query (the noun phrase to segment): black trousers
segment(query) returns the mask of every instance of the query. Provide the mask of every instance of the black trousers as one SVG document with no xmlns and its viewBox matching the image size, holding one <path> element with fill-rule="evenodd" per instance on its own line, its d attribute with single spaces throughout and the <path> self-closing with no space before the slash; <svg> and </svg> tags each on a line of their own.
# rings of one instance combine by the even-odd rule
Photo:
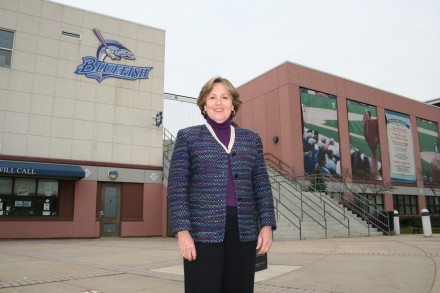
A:
<svg viewBox="0 0 440 293">
<path fill-rule="evenodd" d="M 195 243 L 197 257 L 195 261 L 190 261 L 184 260 L 184 267 L 185 293 L 252 293 L 254 286 L 255 267 L 256 255 L 256 241 L 246 242 L 240 242 L 239 237 L 237 211 L 236 207 L 227 207 L 227 214 L 225 236 L 224 242 L 218 243 Z"/>
</svg>

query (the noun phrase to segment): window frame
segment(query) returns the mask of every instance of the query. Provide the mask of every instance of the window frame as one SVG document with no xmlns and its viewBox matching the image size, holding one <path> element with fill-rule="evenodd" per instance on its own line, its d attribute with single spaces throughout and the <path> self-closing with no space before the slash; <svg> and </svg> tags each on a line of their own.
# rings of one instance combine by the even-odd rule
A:
<svg viewBox="0 0 440 293">
<path fill-rule="evenodd" d="M 397 194 L 393 194 L 393 208 L 398 211 L 400 215 L 414 216 L 419 214 L 419 210 L 418 195 Z"/>
<path fill-rule="evenodd" d="M 58 179 L 23 177 L 2 177 L 0 179 L 7 178 L 12 178 L 12 188 L 9 194 L 1 194 L 0 197 L 1 206 L 0 217 L 4 218 L 25 217 L 43 217 L 48 218 L 59 217 L 60 207 L 60 193 L 61 181 Z M 52 187 L 50 191 L 50 195 L 41 195 L 37 194 L 41 189 L 40 185 L 47 182 L 52 183 Z M 27 190 L 26 194 L 17 194 L 17 183 L 20 184 L 20 182 L 24 182 L 28 184 L 26 187 L 32 186 L 33 190 Z M 56 190 L 55 192 L 53 184 L 56 184 Z M 36 183 L 32 183 L 33 180 Z"/>
<path fill-rule="evenodd" d="M 426 196 L 426 206 L 428 210 L 431 215 L 440 215 L 440 196 L 436 195 L 434 196 Z"/>
<path fill-rule="evenodd" d="M 3 47 L 0 41 L 0 51 L 10 52 L 9 67 L 7 66 L 1 66 L 0 64 L 0 68 L 11 69 L 12 67 L 13 53 L 14 49 L 15 37 L 16 32 L 15 31 L 3 28 L 0 27 L 0 32 L 8 32 L 12 34 L 12 37 L 11 48 L 5 47 Z M 8 64 L 6 61 L 5 65 Z"/>
</svg>

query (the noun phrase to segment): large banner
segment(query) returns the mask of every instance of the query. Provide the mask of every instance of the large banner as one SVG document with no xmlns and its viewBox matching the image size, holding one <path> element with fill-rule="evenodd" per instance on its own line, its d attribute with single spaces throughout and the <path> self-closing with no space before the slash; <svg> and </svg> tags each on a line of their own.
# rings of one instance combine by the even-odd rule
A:
<svg viewBox="0 0 440 293">
<path fill-rule="evenodd" d="M 418 135 L 419 139 L 421 161 L 422 167 L 422 172 L 425 183 L 431 183 L 440 184 L 440 165 L 439 142 L 438 127 L 437 123 L 419 118 L 417 118 Z"/>
<path fill-rule="evenodd" d="M 377 115 L 377 111 L 376 107 L 358 102 L 347 100 L 348 122 L 351 155 L 352 173 L 353 177 L 368 180 L 382 180 L 382 171 L 380 157 L 380 147 Z"/>
<path fill-rule="evenodd" d="M 385 110 L 386 121 L 387 125 L 387 135 L 389 151 L 390 168 L 391 182 L 408 183 L 416 183 L 416 176 L 413 139 L 410 121 L 410 119 L 408 115 L 388 110 Z"/>
<path fill-rule="evenodd" d="M 334 96 L 303 88 L 300 89 L 302 109 L 303 129 L 304 171 L 308 174 L 319 173 L 327 176 L 334 175 L 338 176 L 341 174 L 340 165 L 340 156 L 336 96 Z"/>
</svg>

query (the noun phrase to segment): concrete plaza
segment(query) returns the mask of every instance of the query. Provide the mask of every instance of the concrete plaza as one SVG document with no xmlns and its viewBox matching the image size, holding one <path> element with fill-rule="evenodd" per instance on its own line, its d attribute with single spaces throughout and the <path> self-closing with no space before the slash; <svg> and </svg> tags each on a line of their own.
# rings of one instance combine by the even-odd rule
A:
<svg viewBox="0 0 440 293">
<path fill-rule="evenodd" d="M 65 239 L 47 240 L 0 240 L 0 293 L 19 292 L 70 292 L 74 293 L 91 292 L 103 293 L 130 292 L 156 292 L 179 293 L 184 292 L 182 261 L 178 253 L 176 240 L 172 238 L 138 238 Z M 315 293 L 332 292 L 384 292 L 388 293 L 401 292 L 440 292 L 440 234 L 435 234 L 431 237 L 425 237 L 421 234 L 406 235 L 295 241 L 275 242 L 268 256 L 269 268 L 256 273 L 255 292 L 311 292 Z"/>
</svg>

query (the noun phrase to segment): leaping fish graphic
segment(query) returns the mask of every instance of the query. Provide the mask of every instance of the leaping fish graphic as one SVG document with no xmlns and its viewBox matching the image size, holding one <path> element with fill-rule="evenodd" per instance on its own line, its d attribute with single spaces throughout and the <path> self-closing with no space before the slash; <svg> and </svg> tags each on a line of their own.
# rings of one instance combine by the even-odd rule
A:
<svg viewBox="0 0 440 293">
<path fill-rule="evenodd" d="M 102 35 L 100 31 L 96 28 L 94 28 L 93 31 L 99 40 L 100 40 L 101 44 L 98 48 L 97 53 L 97 59 L 100 61 L 104 61 L 105 57 L 109 57 L 113 60 L 121 60 L 121 58 L 129 59 L 134 61 L 135 57 L 134 54 L 120 43 L 116 41 L 112 40 L 105 40 Z"/>
</svg>

